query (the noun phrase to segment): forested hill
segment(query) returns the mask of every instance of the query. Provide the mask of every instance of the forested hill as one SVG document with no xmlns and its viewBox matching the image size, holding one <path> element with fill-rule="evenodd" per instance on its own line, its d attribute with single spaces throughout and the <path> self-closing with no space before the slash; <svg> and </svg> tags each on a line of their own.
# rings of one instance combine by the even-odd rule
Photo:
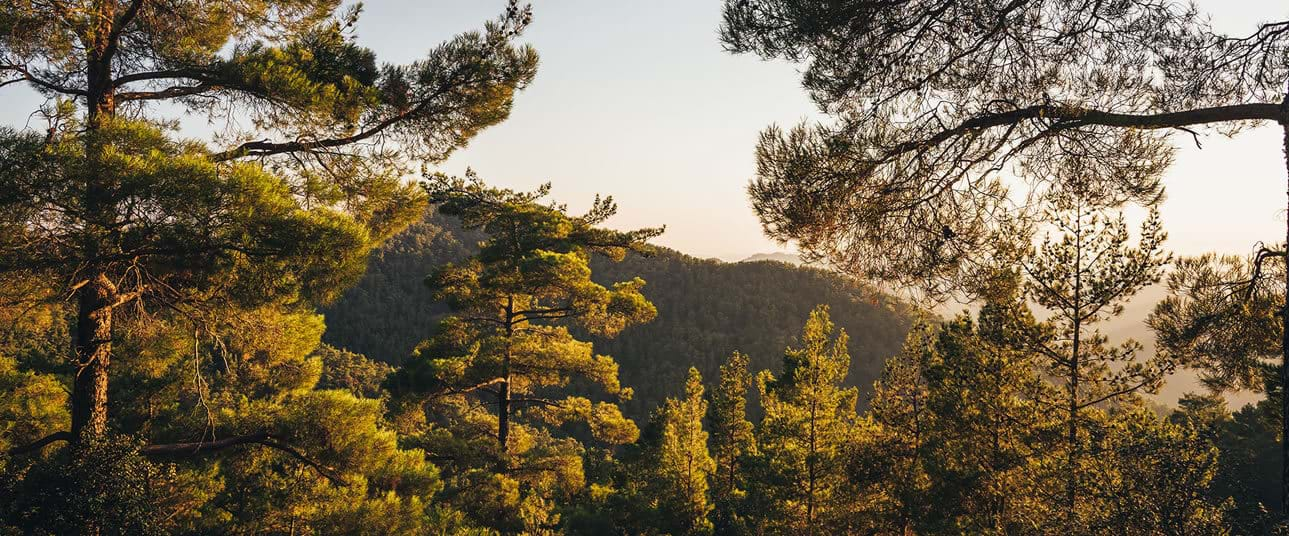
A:
<svg viewBox="0 0 1289 536">
<path fill-rule="evenodd" d="M 623 407 L 631 417 L 643 417 L 666 396 L 676 396 L 684 386 L 687 367 L 696 365 L 709 382 L 715 377 L 717 368 L 735 349 L 749 355 L 753 370 L 769 369 L 779 372 L 783 349 L 792 342 L 812 308 L 819 303 L 831 306 L 833 320 L 850 334 L 852 360 L 848 383 L 867 389 L 880 372 L 885 358 L 898 352 L 910 322 L 906 307 L 893 299 L 822 270 L 769 261 L 732 263 L 698 259 L 661 247 L 653 257 L 630 256 L 619 264 L 596 258 L 592 265 L 595 280 L 606 284 L 638 276 L 648 281 L 643 292 L 658 307 L 658 318 L 646 325 L 631 327 L 614 340 L 595 339 L 596 351 L 616 357 L 623 383 L 634 388 L 637 396 Z M 445 307 L 434 302 L 422 281 L 432 267 L 466 257 L 482 235 L 460 229 L 455 221 L 433 214 L 388 242 L 372 256 L 364 279 L 326 310 L 325 342 L 394 364 L 404 359 L 421 340 L 429 337 Z"/>
</svg>

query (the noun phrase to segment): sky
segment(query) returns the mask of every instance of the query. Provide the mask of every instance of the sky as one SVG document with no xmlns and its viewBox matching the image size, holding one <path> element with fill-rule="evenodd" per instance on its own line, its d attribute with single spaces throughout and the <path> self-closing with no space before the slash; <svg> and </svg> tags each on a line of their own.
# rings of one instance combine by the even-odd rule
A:
<svg viewBox="0 0 1289 536">
<path fill-rule="evenodd" d="M 754 171 L 754 150 L 759 133 L 770 124 L 790 125 L 820 117 L 800 85 L 797 65 L 725 53 L 717 37 L 722 2 L 716 0 L 534 0 L 534 21 L 522 39 L 535 47 L 542 58 L 534 84 L 517 96 L 510 119 L 484 131 L 438 169 L 456 175 L 471 167 L 491 185 L 528 190 L 548 181 L 554 183 L 553 198 L 576 210 L 587 207 L 596 194 L 613 195 L 620 213 L 608 225 L 619 228 L 667 226 L 657 243 L 699 257 L 738 260 L 756 253 L 792 250 L 764 238 L 744 190 Z M 1199 150 L 1183 135 L 1174 138 L 1182 147 L 1166 181 L 1169 197 L 1161 208 L 1171 250 L 1184 255 L 1212 251 L 1248 253 L 1258 241 L 1276 242 L 1284 236 L 1286 178 L 1278 129 L 1268 125 L 1231 139 L 1209 134 Z M 505 0 L 368 0 L 356 30 L 359 43 L 374 50 L 382 62 L 405 63 L 421 58 L 431 47 L 461 32 L 476 29 L 505 10 Z M 1261 19 L 1284 14 L 1267 0 L 1199 0 L 1221 30 L 1245 34 Z M 40 100 L 32 91 L 10 88 L 0 95 L 0 124 L 23 125 Z"/>
<path fill-rule="evenodd" d="M 667 231 L 657 243 L 700 257 L 738 260 L 754 253 L 790 250 L 764 238 L 744 190 L 754 171 L 754 149 L 759 132 L 772 123 L 789 125 L 819 116 L 799 83 L 797 66 L 724 53 L 717 37 L 721 2 L 714 0 L 535 0 L 534 21 L 525 36 L 543 58 L 534 84 L 517 98 L 511 119 L 486 131 L 441 167 L 455 174 L 471 167 L 492 184 L 522 189 L 553 181 L 555 197 L 575 208 L 585 206 L 596 193 L 614 195 L 621 210 L 611 224 L 620 228 L 667 225 Z M 1202 151 L 1185 136 L 1174 138 L 1181 148 L 1166 180 L 1169 197 L 1161 208 L 1171 250 L 1183 255 L 1212 251 L 1247 253 L 1259 241 L 1276 242 L 1284 237 L 1286 174 L 1278 129 L 1269 125 L 1230 139 L 1214 134 L 1202 139 Z M 412 60 L 431 43 L 479 24 L 502 9 L 505 0 L 415 2 L 370 0 L 358 29 L 360 40 L 391 61 Z M 1262 19 L 1283 14 L 1272 2 L 1200 0 L 1219 30 L 1245 34 Z"/>
<path fill-rule="evenodd" d="M 443 171 L 460 174 L 469 166 L 490 184 L 526 190 L 550 180 L 555 198 L 575 209 L 587 206 L 596 193 L 614 196 L 620 212 L 609 224 L 619 228 L 666 226 L 667 232 L 655 242 L 693 255 L 737 260 L 754 253 L 780 249 L 763 237 L 744 190 L 754 170 L 753 152 L 759 132 L 770 123 L 794 123 L 812 115 L 814 108 L 800 87 L 795 66 L 724 53 L 717 38 L 721 2 L 710 0 L 595 1 L 536 0 L 533 23 L 524 37 L 542 56 L 536 81 L 516 99 L 511 119 L 484 132 L 442 166 Z M 369 1 L 358 29 L 360 40 L 394 62 L 414 59 L 431 43 L 481 23 L 503 10 L 504 0 L 476 1 L 395 2 Z"/>
</svg>

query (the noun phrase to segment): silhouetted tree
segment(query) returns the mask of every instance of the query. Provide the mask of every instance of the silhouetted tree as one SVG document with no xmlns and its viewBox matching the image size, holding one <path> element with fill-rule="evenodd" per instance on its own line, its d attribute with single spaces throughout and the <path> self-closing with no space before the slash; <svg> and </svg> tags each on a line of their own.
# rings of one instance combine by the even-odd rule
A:
<svg viewBox="0 0 1289 536">
<path fill-rule="evenodd" d="M 1010 169 L 1037 180 L 1037 188 L 1050 184 L 1049 167 L 1071 161 L 1095 163 L 1093 179 L 1127 197 L 1152 198 L 1174 151 L 1167 135 L 1180 131 L 1199 141 L 1199 128 L 1217 128 L 1228 135 L 1256 122 L 1275 121 L 1282 126 L 1289 151 L 1289 117 L 1285 89 L 1289 76 L 1289 20 L 1266 21 L 1248 36 L 1227 36 L 1214 30 L 1193 4 L 1160 0 L 989 0 L 984 2 L 948 0 L 814 2 L 810 0 L 726 0 L 722 38 L 730 51 L 805 62 L 803 83 L 822 110 L 834 118 L 830 124 L 765 130 L 759 145 L 757 177 L 750 188 L 754 207 L 771 237 L 798 242 L 808 258 L 825 259 L 844 270 L 871 277 L 915 283 L 936 292 L 958 289 L 975 278 L 991 229 L 1001 220 L 1026 215 L 1003 195 L 996 173 Z M 1281 320 L 1280 376 L 1289 379 L 1289 330 Z M 1289 445 L 1282 453 L 1282 503 L 1289 506 Z M 1278 300 L 1289 307 L 1288 286 Z M 1283 247 L 1268 253 L 1283 257 Z"/>
</svg>

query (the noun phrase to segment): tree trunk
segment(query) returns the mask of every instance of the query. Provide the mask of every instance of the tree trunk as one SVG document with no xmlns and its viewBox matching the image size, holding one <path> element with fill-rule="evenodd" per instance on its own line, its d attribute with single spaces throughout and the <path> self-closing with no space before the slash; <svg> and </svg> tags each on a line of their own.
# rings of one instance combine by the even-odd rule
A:
<svg viewBox="0 0 1289 536">
<path fill-rule="evenodd" d="M 503 457 L 507 452 L 509 429 L 510 401 L 510 388 L 509 375 L 507 374 L 504 381 L 502 381 L 499 387 L 498 398 L 498 440 Z"/>
<path fill-rule="evenodd" d="M 1069 389 L 1069 398 L 1067 439 L 1068 443 L 1066 512 L 1068 529 L 1073 529 L 1076 521 L 1077 488 L 1079 455 L 1078 430 L 1080 367 L 1081 324 L 1082 242 L 1081 228 L 1083 215 L 1081 203 L 1078 208 L 1075 233 L 1076 247 L 1074 293 L 1074 302 L 1070 316 L 1072 332 Z"/>
<path fill-rule="evenodd" d="M 112 320 L 112 301 L 116 290 L 105 274 L 100 273 L 78 291 L 78 315 L 76 329 L 75 359 L 76 371 L 71 398 L 71 430 L 74 441 L 83 434 L 100 435 L 106 433 L 107 419 L 108 371 L 111 354 Z"/>
<path fill-rule="evenodd" d="M 508 439 L 510 427 L 511 397 L 510 387 L 511 381 L 511 373 L 510 369 L 512 354 L 512 342 L 514 334 L 514 325 L 516 316 L 514 310 L 514 299 L 512 295 L 507 300 L 505 311 L 505 333 L 506 339 L 502 367 L 502 381 L 498 389 L 498 432 L 497 436 L 501 455 L 498 461 L 498 472 L 505 472 L 508 468 Z"/>
<path fill-rule="evenodd" d="M 85 266 L 85 281 L 77 290 L 77 316 L 74 363 L 77 368 L 71 396 L 72 440 L 79 441 L 82 434 L 103 435 L 107 428 L 108 370 L 112 349 L 112 322 L 117 290 L 100 258 L 104 251 L 102 236 L 114 219 L 115 208 L 111 204 L 111 185 L 101 172 L 104 141 L 97 135 L 104 122 L 111 119 L 116 113 L 112 75 L 112 57 L 115 51 L 112 32 L 116 19 L 115 2 L 105 1 L 97 4 L 92 41 L 86 56 L 86 107 L 85 159 L 89 162 L 83 201 L 85 216 L 82 244 Z"/>
<path fill-rule="evenodd" d="M 819 381 L 816 376 L 812 385 L 811 396 L 809 442 L 809 449 L 807 458 L 808 476 L 807 507 L 807 534 L 813 536 L 815 532 L 815 504 L 816 482 L 817 477 L 816 470 L 817 444 L 816 432 L 817 416 L 817 405 L 818 394 L 814 392 L 817 387 Z"/>
<path fill-rule="evenodd" d="M 1281 452 L 1282 456 L 1281 487 L 1281 520 L 1289 520 L 1289 393 L 1285 392 L 1289 389 L 1289 253 L 1284 259 L 1286 284 L 1284 302 L 1281 312 L 1282 328 L 1282 362 L 1280 367 L 1281 423 Z M 1289 170 L 1289 117 L 1280 119 L 1284 136 L 1283 140 L 1287 170 Z M 1289 221 L 1286 221 L 1286 248 L 1289 248 Z M 1283 108 L 1289 112 L 1289 96 L 1287 94 Z M 1287 186 L 1286 198 L 1287 208 L 1289 208 L 1289 186 Z"/>
</svg>

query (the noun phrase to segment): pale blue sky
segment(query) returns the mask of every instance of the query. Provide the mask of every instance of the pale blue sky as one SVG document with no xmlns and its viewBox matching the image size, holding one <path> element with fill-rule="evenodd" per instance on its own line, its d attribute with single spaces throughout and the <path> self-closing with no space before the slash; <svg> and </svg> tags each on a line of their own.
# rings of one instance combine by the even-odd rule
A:
<svg viewBox="0 0 1289 536">
<path fill-rule="evenodd" d="M 800 87 L 794 66 L 725 54 L 717 39 L 721 2 L 704 0 L 608 1 L 598 0 L 536 0 L 534 22 L 524 37 L 542 55 L 536 82 L 518 98 L 511 119 L 485 132 L 442 167 L 457 174 L 472 166 L 485 180 L 508 187 L 530 188 L 548 180 L 554 183 L 554 195 L 574 208 L 585 207 L 596 193 L 613 195 L 620 205 L 619 216 L 610 222 L 614 227 L 668 226 L 659 243 L 698 256 L 736 259 L 777 248 L 762 236 L 743 189 L 753 172 L 753 152 L 759 131 L 772 122 L 793 123 L 812 114 L 813 107 Z M 359 36 L 387 58 L 411 60 L 432 42 L 494 16 L 505 4 L 504 0 L 408 3 L 383 1 L 368 2 Z"/>
<path fill-rule="evenodd" d="M 668 226 L 659 243 L 698 256 L 730 259 L 780 249 L 762 236 L 744 191 L 753 170 L 753 152 L 758 133 L 770 123 L 790 124 L 813 116 L 813 107 L 800 89 L 795 66 L 724 53 L 716 37 L 721 3 L 716 0 L 534 0 L 535 20 L 524 38 L 542 55 L 537 80 L 518 97 L 511 119 L 486 131 L 442 166 L 443 171 L 460 173 L 470 166 L 495 185 L 524 189 L 552 180 L 556 199 L 584 208 L 596 192 L 616 196 L 621 214 L 610 222 L 614 227 Z M 1286 181 L 1278 128 L 1264 127 L 1231 140 L 1209 135 L 1201 152 L 1181 136 L 1176 142 L 1186 143 L 1168 177 L 1169 199 L 1162 209 L 1172 248 L 1183 255 L 1215 250 L 1244 253 L 1258 240 L 1275 241 L 1283 238 Z M 408 62 L 455 33 L 477 28 L 503 10 L 506 0 L 369 0 L 357 29 L 360 42 L 376 51 L 383 62 Z M 1220 27 L 1239 33 L 1249 31 L 1258 20 L 1284 15 L 1284 8 L 1269 0 L 1200 0 Z M 39 101 L 28 91 L 4 89 L 0 122 L 20 126 Z"/>
<path fill-rule="evenodd" d="M 753 151 L 758 133 L 770 123 L 791 124 L 814 115 L 814 107 L 801 89 L 795 66 L 724 53 L 717 39 L 721 2 L 714 0 L 535 0 L 535 20 L 525 37 L 542 55 L 537 81 L 517 99 L 514 114 L 507 122 L 486 131 L 442 167 L 458 174 L 469 165 L 491 183 L 525 189 L 550 180 L 556 197 L 575 208 L 584 206 L 595 193 L 615 195 L 621 214 L 610 223 L 619 227 L 667 225 L 668 231 L 657 242 L 697 256 L 738 259 L 757 252 L 781 249 L 763 237 L 744 190 L 754 168 Z M 1232 139 L 1209 135 L 1202 151 L 1185 144 L 1168 176 L 1169 198 L 1162 209 L 1172 248 L 1182 255 L 1214 250 L 1244 253 L 1258 240 L 1277 241 L 1283 236 L 1286 178 L 1278 128 L 1264 127 Z M 416 2 L 370 0 L 358 30 L 361 41 L 390 61 L 408 61 L 450 34 L 473 27 L 503 9 L 505 0 L 471 0 Z M 1220 28 L 1242 34 L 1263 19 L 1284 14 L 1272 1 L 1200 0 Z"/>
<path fill-rule="evenodd" d="M 744 191 L 753 170 L 753 150 L 758 132 L 771 123 L 791 124 L 814 115 L 814 108 L 800 87 L 795 66 L 724 53 L 716 37 L 721 3 L 715 0 L 608 1 L 579 0 L 536 0 L 534 22 L 526 37 L 543 57 L 537 80 L 518 100 L 511 120 L 486 132 L 443 167 L 456 173 L 470 165 L 491 182 L 521 188 L 553 180 L 556 196 L 578 208 L 597 192 L 615 195 L 622 208 L 614 226 L 668 225 L 668 232 L 657 242 L 700 257 L 742 258 L 752 253 L 780 249 L 762 236 Z M 1277 127 L 1253 130 L 1231 140 L 1214 134 L 1203 140 L 1203 151 L 1179 136 L 1182 149 L 1168 177 L 1169 198 L 1162 210 L 1172 249 L 1183 255 L 1215 250 L 1244 253 L 1258 240 L 1279 241 L 1284 235 L 1286 175 Z M 414 57 L 421 35 L 438 37 L 473 25 L 504 5 L 504 0 L 434 2 L 412 9 L 390 1 L 369 2 L 359 35 L 388 58 Z M 1221 30 L 1244 34 L 1259 21 L 1285 14 L 1274 2 L 1262 0 L 1200 0 Z"/>
</svg>

